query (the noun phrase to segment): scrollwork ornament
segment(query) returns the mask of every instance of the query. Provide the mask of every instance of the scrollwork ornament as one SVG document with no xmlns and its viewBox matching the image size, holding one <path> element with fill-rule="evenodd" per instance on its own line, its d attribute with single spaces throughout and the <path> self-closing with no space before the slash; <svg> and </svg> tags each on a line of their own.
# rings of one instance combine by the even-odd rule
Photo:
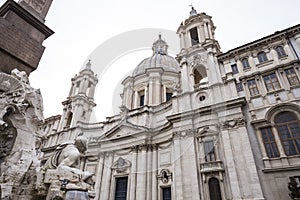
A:
<svg viewBox="0 0 300 200">
<path fill-rule="evenodd" d="M 115 169 L 117 173 L 121 173 L 127 171 L 127 168 L 128 170 L 131 166 L 132 165 L 130 161 L 126 160 L 121 157 L 119 157 L 117 161 L 113 163 L 112 168 L 114 171 Z"/>
<path fill-rule="evenodd" d="M 222 128 L 225 129 L 230 129 L 237 128 L 243 126 L 247 125 L 246 124 L 246 121 L 244 117 L 239 117 L 241 118 L 231 119 L 233 120 L 228 120 L 222 123 Z"/>
<path fill-rule="evenodd" d="M 201 65 L 203 65 L 207 63 L 208 58 L 208 54 L 198 54 L 193 56 L 189 58 L 188 57 L 188 62 L 189 66 L 194 67 Z"/>
</svg>

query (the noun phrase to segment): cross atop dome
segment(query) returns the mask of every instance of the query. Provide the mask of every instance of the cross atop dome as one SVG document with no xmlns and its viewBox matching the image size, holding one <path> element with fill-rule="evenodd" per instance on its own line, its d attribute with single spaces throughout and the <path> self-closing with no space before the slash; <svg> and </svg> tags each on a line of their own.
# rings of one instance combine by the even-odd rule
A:
<svg viewBox="0 0 300 200">
<path fill-rule="evenodd" d="M 152 51 L 153 49 L 153 54 L 157 54 L 166 55 L 168 54 L 167 49 L 168 51 L 168 46 L 166 42 L 163 40 L 162 39 L 161 33 L 160 32 L 158 40 L 156 40 L 153 44 Z"/>
<path fill-rule="evenodd" d="M 190 5 L 192 10 L 190 12 L 190 17 L 198 15 L 197 14 L 197 12 L 192 5 Z"/>
<path fill-rule="evenodd" d="M 85 69 L 91 69 L 91 62 L 90 58 L 87 64 L 86 63 Z"/>
</svg>

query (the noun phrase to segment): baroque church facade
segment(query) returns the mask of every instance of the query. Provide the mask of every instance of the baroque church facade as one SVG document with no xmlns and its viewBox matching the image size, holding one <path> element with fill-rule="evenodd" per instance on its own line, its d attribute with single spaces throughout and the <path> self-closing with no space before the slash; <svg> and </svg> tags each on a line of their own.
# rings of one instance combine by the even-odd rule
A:
<svg viewBox="0 0 300 200">
<path fill-rule="evenodd" d="M 175 58 L 168 54 L 168 44 L 159 36 L 152 46 L 153 54 L 141 62 L 128 77 L 122 81 L 123 89 L 121 110 L 119 114 L 107 118 L 105 122 L 89 123 L 95 105 L 94 94 L 98 80 L 90 61 L 77 75 L 72 78 L 70 92 L 66 100 L 62 102 L 63 106 L 62 114 L 48 118 L 38 124 L 36 132 L 40 139 L 36 149 L 42 168 L 60 145 L 74 140 L 82 133 L 88 139 L 86 152 L 79 157 L 78 169 L 91 172 L 94 184 L 89 189 L 90 199 L 105 200 L 131 200 L 138 199 L 157 200 L 184 199 L 203 200 L 248 199 L 289 200 L 290 196 L 289 183 L 295 184 L 294 197 L 299 197 L 300 169 L 300 83 L 299 59 L 300 53 L 300 25 L 293 26 L 223 53 L 215 36 L 215 26 L 211 17 L 205 13 L 198 13 L 193 7 L 189 17 L 181 23 L 177 31 L 181 49 Z M 1 188 L 5 187 L 0 178 Z"/>
</svg>

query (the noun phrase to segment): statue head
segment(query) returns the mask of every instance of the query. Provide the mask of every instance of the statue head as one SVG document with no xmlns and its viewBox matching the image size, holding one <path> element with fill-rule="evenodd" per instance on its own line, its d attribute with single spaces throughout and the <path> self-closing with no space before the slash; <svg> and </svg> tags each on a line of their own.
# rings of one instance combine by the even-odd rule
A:
<svg viewBox="0 0 300 200">
<path fill-rule="evenodd" d="M 83 137 L 83 133 L 80 133 L 76 139 L 75 137 L 75 141 L 74 143 L 75 145 L 81 153 L 84 153 L 87 149 L 87 139 L 84 135 Z"/>
</svg>

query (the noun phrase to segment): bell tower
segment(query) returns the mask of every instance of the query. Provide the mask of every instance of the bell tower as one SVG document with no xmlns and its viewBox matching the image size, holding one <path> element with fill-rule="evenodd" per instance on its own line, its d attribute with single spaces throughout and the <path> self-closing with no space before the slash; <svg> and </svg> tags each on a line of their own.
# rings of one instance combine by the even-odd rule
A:
<svg viewBox="0 0 300 200">
<path fill-rule="evenodd" d="M 205 14 L 207 13 L 200 13 L 198 14 L 196 10 L 192 7 L 189 18 L 182 22 L 177 31 L 178 36 L 179 35 L 180 39 L 180 43 L 181 49 L 187 49 L 192 47 L 196 47 L 198 45 L 208 48 L 208 46 L 212 46 L 218 50 L 220 49 L 218 44 L 216 40 L 215 39 L 215 31 L 216 27 L 215 27 L 211 16 L 207 15 Z"/>
<path fill-rule="evenodd" d="M 215 38 L 215 27 L 211 17 L 205 13 L 198 13 L 193 6 L 188 17 L 185 21 L 181 23 L 177 31 L 180 39 L 180 46 L 181 50 L 177 57 L 177 59 L 180 64 L 181 69 L 182 91 L 183 93 L 188 92 L 194 91 L 194 90 L 218 84 L 222 82 L 219 68 L 218 63 L 216 56 L 220 51 L 220 47 L 218 42 Z"/>
<path fill-rule="evenodd" d="M 94 99 L 95 89 L 98 82 L 97 75 L 92 71 L 91 66 L 91 61 L 89 60 L 84 69 L 79 72 L 79 75 L 76 75 L 71 79 L 72 83 L 70 91 L 66 101 L 62 102 L 64 107 L 60 122 L 59 129 L 58 131 L 76 126 L 77 121 L 85 122 L 89 122 L 93 107 L 95 107 Z"/>
</svg>

